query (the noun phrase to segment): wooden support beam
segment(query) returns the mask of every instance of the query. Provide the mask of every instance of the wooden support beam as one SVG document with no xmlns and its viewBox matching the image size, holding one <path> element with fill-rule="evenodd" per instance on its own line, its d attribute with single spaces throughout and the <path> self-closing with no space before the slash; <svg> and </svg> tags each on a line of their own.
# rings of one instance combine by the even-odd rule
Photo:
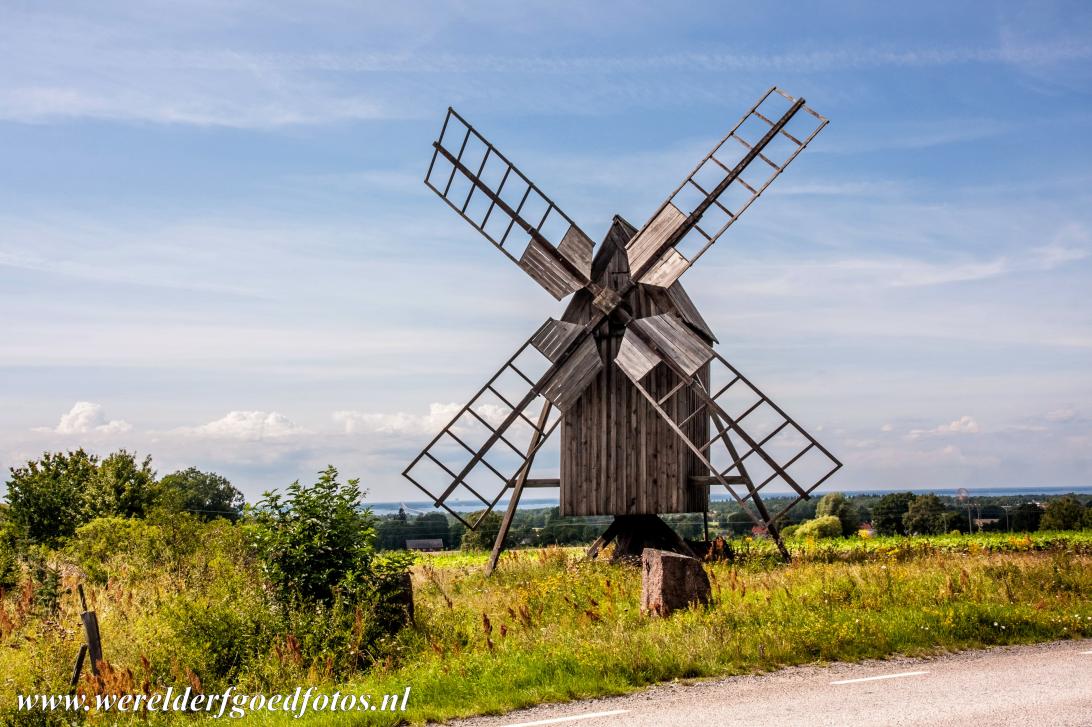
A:
<svg viewBox="0 0 1092 727">
<path fill-rule="evenodd" d="M 492 574 L 496 567 L 505 540 L 509 530 L 531 467 L 541 440 L 552 405 L 550 401 L 544 400 L 540 414 L 537 426 L 534 430 L 528 446 L 528 454 L 526 460 L 517 475 L 513 484 L 513 491 L 485 570 L 487 576 Z"/>
<path fill-rule="evenodd" d="M 755 507 L 765 522 L 767 532 L 774 541 L 785 563 L 791 562 L 791 557 L 781 537 L 777 523 L 771 519 L 767 509 L 745 468 L 734 445 L 728 435 L 727 430 L 716 412 L 711 412 L 711 418 L 726 446 L 736 466 L 741 472 Z"/>
<path fill-rule="evenodd" d="M 560 478 L 527 478 L 523 484 L 523 488 L 543 488 L 560 487 Z M 515 484 L 511 483 L 506 487 L 513 488 Z"/>
</svg>

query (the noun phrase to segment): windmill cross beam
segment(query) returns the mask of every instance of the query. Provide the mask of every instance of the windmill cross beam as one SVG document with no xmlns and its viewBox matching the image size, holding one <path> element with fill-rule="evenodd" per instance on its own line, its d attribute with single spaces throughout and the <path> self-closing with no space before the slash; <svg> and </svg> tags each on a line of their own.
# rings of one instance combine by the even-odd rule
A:
<svg viewBox="0 0 1092 727">
<path fill-rule="evenodd" d="M 828 123 L 804 102 L 773 86 L 702 160 L 639 230 L 617 216 L 599 249 L 582 229 L 456 111 L 449 107 L 424 183 L 558 301 L 572 296 L 560 319 L 547 319 L 408 465 L 403 474 L 456 518 L 475 529 L 509 489 L 512 495 L 487 570 L 494 569 L 524 487 L 555 479 L 561 488 L 561 515 L 612 515 L 619 519 L 609 533 L 646 526 L 661 513 L 708 511 L 709 491 L 693 483 L 721 484 L 755 523 L 771 535 L 787 559 L 777 528 L 781 517 L 842 467 L 840 461 L 712 348 L 717 340 L 677 279 L 722 236 Z M 559 478 L 529 477 L 536 458 L 556 429 L 560 429 Z M 776 482 L 797 496 L 772 516 L 759 491 Z M 465 518 L 467 499 L 480 505 L 477 518 Z M 640 542 L 640 533 L 629 533 L 626 541 Z"/>
</svg>

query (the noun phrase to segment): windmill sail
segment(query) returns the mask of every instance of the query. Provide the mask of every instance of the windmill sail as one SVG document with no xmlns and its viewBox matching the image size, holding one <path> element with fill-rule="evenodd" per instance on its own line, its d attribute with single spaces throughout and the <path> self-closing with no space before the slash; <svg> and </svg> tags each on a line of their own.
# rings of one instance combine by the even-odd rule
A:
<svg viewBox="0 0 1092 727">
<path fill-rule="evenodd" d="M 795 500 L 775 515 L 763 517 L 770 526 L 799 499 L 805 499 L 841 467 L 841 463 L 811 435 L 727 361 L 693 333 L 668 316 L 632 320 L 626 331 L 615 362 L 682 440 L 710 469 L 713 480 L 720 483 L 742 504 L 752 499 L 764 514 L 758 492 L 775 481 L 786 486 L 798 495 Z M 660 363 L 668 365 L 679 377 L 678 384 L 659 398 L 653 396 L 641 381 Z M 694 442 L 685 433 L 686 424 L 696 416 L 709 416 L 715 424 L 713 437 L 706 442 Z M 698 392 L 701 403 L 681 417 L 675 415 L 669 401 L 685 386 Z M 711 393 L 694 373 L 707 362 L 714 367 L 710 380 L 726 380 Z M 747 493 L 737 493 L 733 485 L 746 484 Z"/>
<path fill-rule="evenodd" d="M 561 420 L 561 412 L 604 365 L 590 337 L 559 365 L 553 363 L 572 342 L 580 328 L 549 318 L 500 368 L 452 418 L 403 471 L 403 475 L 440 506 L 473 530 L 509 489 L 514 487 L 520 472 L 524 478 L 536 454 L 545 444 Z M 484 511 L 471 522 L 454 505 L 459 502 Z M 593 358 L 582 352 L 589 344 Z"/>
<path fill-rule="evenodd" d="M 581 229 L 514 165 L 455 111 L 449 109 L 424 182 L 461 216 L 558 300 L 586 286 L 590 276 L 593 242 Z"/>
<path fill-rule="evenodd" d="M 627 245 L 627 253 L 633 278 L 645 284 L 666 288 L 672 285 L 745 211 L 829 122 L 804 104 L 804 100 L 794 98 L 775 87 L 768 90 L 717 146 L 701 161 Z"/>
</svg>

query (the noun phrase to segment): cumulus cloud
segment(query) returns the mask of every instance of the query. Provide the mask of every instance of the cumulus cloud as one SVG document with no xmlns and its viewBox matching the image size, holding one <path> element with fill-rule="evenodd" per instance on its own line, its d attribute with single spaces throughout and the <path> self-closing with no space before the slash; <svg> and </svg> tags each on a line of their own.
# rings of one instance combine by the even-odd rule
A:
<svg viewBox="0 0 1092 727">
<path fill-rule="evenodd" d="M 344 434 L 374 433 L 379 434 L 414 435 L 436 434 L 458 414 L 461 408 L 460 404 L 435 402 L 430 404 L 428 413 L 416 414 L 404 412 L 382 413 L 347 410 L 333 412 L 333 419 L 343 427 Z M 493 427 L 500 424 L 511 411 L 506 407 L 493 404 L 483 404 L 475 407 L 474 411 Z M 465 418 L 468 426 L 477 425 L 472 416 Z"/>
<path fill-rule="evenodd" d="M 34 431 L 62 434 L 79 434 L 94 433 L 111 434 L 128 432 L 133 428 L 129 423 L 123 420 L 109 420 L 104 413 L 101 405 L 96 403 L 84 401 L 77 401 L 67 413 L 62 414 L 56 427 L 37 427 Z"/>
<path fill-rule="evenodd" d="M 942 424 L 932 429 L 912 429 L 908 435 L 912 438 L 919 438 L 923 436 L 953 434 L 971 434 L 978 433 L 980 429 L 979 425 L 975 419 L 968 415 L 964 415 L 959 418 L 946 424 Z"/>
<path fill-rule="evenodd" d="M 408 435 L 434 433 L 447 424 L 461 407 L 456 403 L 431 403 L 427 414 L 413 414 L 405 412 L 381 413 L 347 410 L 335 411 L 332 416 L 335 422 L 341 425 L 345 434 L 374 433 Z"/>
<path fill-rule="evenodd" d="M 183 427 L 173 430 L 175 433 L 213 438 L 250 440 L 258 440 L 282 438 L 307 433 L 305 429 L 296 425 L 284 415 L 276 412 L 254 411 L 243 411 L 238 410 L 228 412 L 225 416 L 201 425 L 190 427 Z"/>
</svg>

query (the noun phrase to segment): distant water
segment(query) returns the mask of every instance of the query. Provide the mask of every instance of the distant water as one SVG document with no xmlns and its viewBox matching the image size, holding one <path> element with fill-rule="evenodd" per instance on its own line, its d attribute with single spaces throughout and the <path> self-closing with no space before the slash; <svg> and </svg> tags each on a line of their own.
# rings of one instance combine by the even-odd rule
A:
<svg viewBox="0 0 1092 727">
<path fill-rule="evenodd" d="M 1058 495 L 1070 493 L 1092 494 L 1092 486 L 1065 487 L 1045 486 L 1029 486 L 1025 487 L 966 488 L 970 496 L 1033 496 Z M 377 515 L 395 514 L 404 506 L 410 514 L 441 511 L 434 507 L 432 502 L 415 500 L 398 502 L 373 502 L 368 504 Z M 941 496 L 957 496 L 959 488 L 897 488 L 899 489 L 851 490 L 838 490 L 847 495 L 873 495 L 880 496 L 894 492 L 902 492 L 909 491 L 915 494 L 935 494 Z M 560 505 L 557 496 L 551 497 L 523 498 L 520 502 L 520 509 L 530 509 L 554 507 Z M 448 504 L 454 511 L 467 512 L 481 509 L 483 505 L 476 501 L 452 501 Z M 733 499 L 727 492 L 713 492 L 712 501 L 727 501 Z M 790 493 L 769 493 L 765 499 L 790 498 Z M 507 507 L 507 500 L 501 500 L 496 508 L 501 509 Z M 822 490 L 814 494 L 817 497 L 836 490 Z"/>
</svg>

